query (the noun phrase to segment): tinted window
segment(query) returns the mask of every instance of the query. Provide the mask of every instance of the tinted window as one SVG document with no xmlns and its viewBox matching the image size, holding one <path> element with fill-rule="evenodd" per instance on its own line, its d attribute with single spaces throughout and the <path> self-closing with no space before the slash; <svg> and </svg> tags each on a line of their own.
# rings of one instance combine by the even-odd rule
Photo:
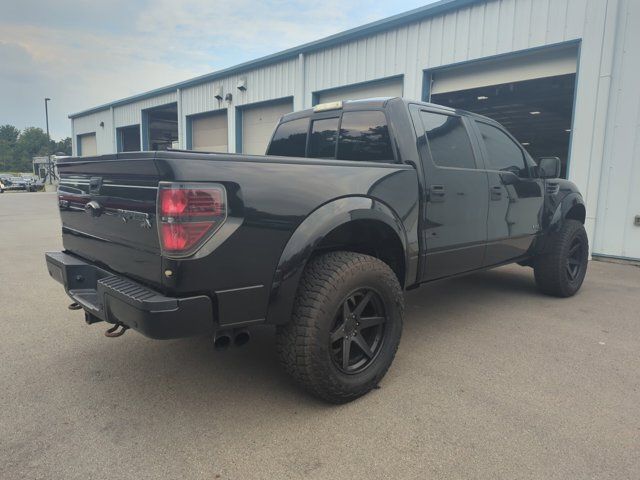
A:
<svg viewBox="0 0 640 480">
<path fill-rule="evenodd" d="M 342 119 L 338 149 L 338 158 L 345 160 L 368 161 L 393 161 L 394 159 L 386 118 L 382 111 L 359 111 L 357 112 L 344 112 Z"/>
<path fill-rule="evenodd" d="M 442 167 L 476 168 L 475 161 L 469 137 L 466 129 L 460 117 L 421 111 L 421 115 L 432 158 L 435 164 Z"/>
<path fill-rule="evenodd" d="M 303 119 L 294 120 L 280 124 L 277 128 L 268 150 L 267 155 L 297 157 L 304 157 L 306 144 L 308 124 L 309 118 L 301 118 Z"/>
<path fill-rule="evenodd" d="M 523 152 L 517 144 L 507 135 L 499 129 L 495 127 L 481 122 L 476 122 L 480 131 L 486 147 L 487 155 L 487 167 L 492 170 L 509 171 L 521 177 L 528 177 L 528 173 L 525 164 Z"/>
<path fill-rule="evenodd" d="M 309 151 L 308 156 L 312 158 L 335 158 L 338 125 L 339 117 L 316 120 L 312 122 L 311 136 L 309 142 Z"/>
</svg>

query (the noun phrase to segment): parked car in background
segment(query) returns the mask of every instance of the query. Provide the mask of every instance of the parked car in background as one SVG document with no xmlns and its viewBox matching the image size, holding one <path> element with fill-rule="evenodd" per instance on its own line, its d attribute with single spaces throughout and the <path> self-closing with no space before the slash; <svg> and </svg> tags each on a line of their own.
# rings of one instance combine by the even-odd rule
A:
<svg viewBox="0 0 640 480">
<path fill-rule="evenodd" d="M 26 191 L 28 187 L 28 183 L 22 177 L 16 176 L 11 176 L 6 181 L 6 190 L 22 190 Z"/>
<path fill-rule="evenodd" d="M 211 334 L 217 347 L 247 343 L 250 325 L 268 324 L 277 326 L 277 352 L 286 371 L 307 390 L 329 402 L 349 402 L 376 387 L 391 364 L 400 341 L 404 308 L 403 292 L 428 282 L 511 263 L 532 267 L 540 291 L 559 297 L 570 297 L 579 290 L 587 269 L 588 250 L 583 199 L 575 184 L 560 178 L 560 159 L 544 158 L 537 164 L 505 128 L 489 118 L 436 105 L 393 97 L 325 104 L 285 115 L 277 126 L 266 156 L 178 151 L 140 152 L 66 159 L 58 164 L 60 175 L 59 201 L 64 251 L 46 253 L 47 270 L 65 289 L 90 324 L 103 321 L 113 324 L 106 336 L 119 336 L 129 327 L 155 339 Z"/>
<path fill-rule="evenodd" d="M 13 190 L 31 192 L 36 192 L 39 188 L 38 181 L 35 177 L 25 176 L 5 176 L 1 178 L 4 186 L 3 190 L 11 191 Z"/>
<path fill-rule="evenodd" d="M 44 186 L 44 182 L 39 178 L 33 175 L 21 175 L 21 176 L 27 184 L 27 191 L 34 192 L 41 190 Z"/>
</svg>

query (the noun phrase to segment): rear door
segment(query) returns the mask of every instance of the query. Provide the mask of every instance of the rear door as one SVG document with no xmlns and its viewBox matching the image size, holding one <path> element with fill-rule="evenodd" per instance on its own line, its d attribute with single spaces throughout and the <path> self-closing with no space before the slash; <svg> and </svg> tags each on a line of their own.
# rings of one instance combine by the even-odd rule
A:
<svg viewBox="0 0 640 480">
<path fill-rule="evenodd" d="M 488 241 L 484 265 L 489 266 L 512 260 L 525 255 L 540 230 L 540 220 L 544 201 L 542 181 L 534 175 L 535 172 L 525 151 L 509 134 L 497 125 L 479 120 L 475 120 L 476 131 L 479 139 L 489 182 Z"/>
<path fill-rule="evenodd" d="M 411 112 L 416 130 L 425 180 L 422 239 L 426 254 L 422 277 L 425 281 L 444 277 L 480 268 L 483 264 L 485 244 L 487 237 L 488 182 L 486 172 L 481 168 L 468 131 L 468 122 L 464 117 L 415 105 Z"/>
</svg>

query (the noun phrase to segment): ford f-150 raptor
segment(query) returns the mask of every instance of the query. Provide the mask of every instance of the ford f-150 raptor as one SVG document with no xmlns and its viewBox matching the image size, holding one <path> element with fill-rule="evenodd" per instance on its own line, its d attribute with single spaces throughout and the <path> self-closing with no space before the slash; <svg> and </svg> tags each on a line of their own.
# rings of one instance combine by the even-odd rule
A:
<svg viewBox="0 0 640 480">
<path fill-rule="evenodd" d="M 318 105 L 314 108 L 285 115 L 277 125 L 265 156 L 171 150 L 70 158 L 58 162 L 60 181 L 58 196 L 64 251 L 45 254 L 50 275 L 64 286 L 75 307 L 84 309 L 87 324 L 102 321 L 113 325 L 107 332 L 112 337 L 130 328 L 156 340 L 210 334 L 218 347 L 249 340 L 247 328 L 259 324 L 276 325 L 278 354 L 287 372 L 308 391 L 330 402 L 345 402 L 363 395 L 377 385 L 392 362 L 400 341 L 403 317 L 403 292 L 428 282 L 515 262 L 532 268 L 540 291 L 563 298 L 575 294 L 584 280 L 589 252 L 585 228 L 585 204 L 576 186 L 560 177 L 560 161 L 556 158 L 533 159 L 501 125 L 488 118 L 427 103 L 395 98 L 379 98 Z"/>
</svg>

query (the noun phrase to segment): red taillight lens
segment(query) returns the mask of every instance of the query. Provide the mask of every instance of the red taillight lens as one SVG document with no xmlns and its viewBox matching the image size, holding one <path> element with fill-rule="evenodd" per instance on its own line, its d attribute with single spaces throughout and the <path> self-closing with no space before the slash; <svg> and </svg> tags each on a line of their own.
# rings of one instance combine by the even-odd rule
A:
<svg viewBox="0 0 640 480">
<path fill-rule="evenodd" d="M 163 251 L 168 254 L 185 255 L 193 252 L 220 227 L 226 218 L 226 191 L 222 185 L 214 184 L 161 184 L 158 196 L 158 210 L 159 232 Z"/>
<path fill-rule="evenodd" d="M 161 190 L 160 202 L 161 212 L 163 216 L 176 216 L 181 214 L 185 209 L 187 205 L 187 190 L 175 189 L 168 188 Z"/>
</svg>

